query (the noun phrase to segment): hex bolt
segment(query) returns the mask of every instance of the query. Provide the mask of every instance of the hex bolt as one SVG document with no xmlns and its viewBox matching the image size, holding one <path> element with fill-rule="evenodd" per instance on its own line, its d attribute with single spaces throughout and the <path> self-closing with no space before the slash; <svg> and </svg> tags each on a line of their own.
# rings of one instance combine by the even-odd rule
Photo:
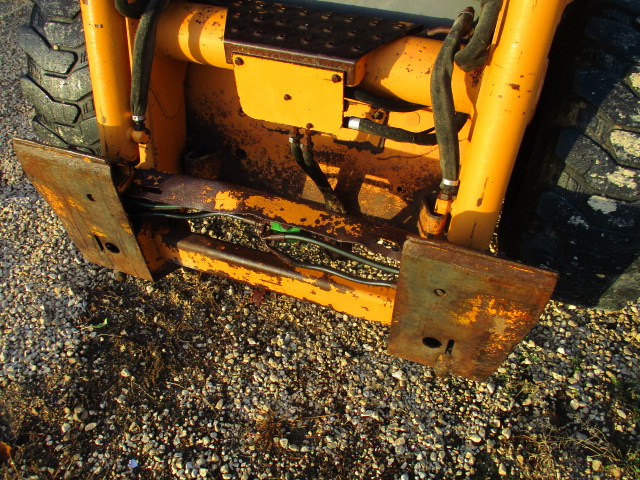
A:
<svg viewBox="0 0 640 480">
<path fill-rule="evenodd" d="M 287 94 L 285 94 L 283 98 L 284 98 L 285 101 L 288 101 L 292 99 L 291 95 Z"/>
<path fill-rule="evenodd" d="M 236 57 L 234 61 L 235 65 L 242 65 L 244 64 L 244 60 L 240 57 Z"/>
<path fill-rule="evenodd" d="M 341 76 L 337 74 L 333 74 L 331 78 L 332 82 L 334 83 L 338 83 L 342 81 L 342 77 Z"/>
</svg>

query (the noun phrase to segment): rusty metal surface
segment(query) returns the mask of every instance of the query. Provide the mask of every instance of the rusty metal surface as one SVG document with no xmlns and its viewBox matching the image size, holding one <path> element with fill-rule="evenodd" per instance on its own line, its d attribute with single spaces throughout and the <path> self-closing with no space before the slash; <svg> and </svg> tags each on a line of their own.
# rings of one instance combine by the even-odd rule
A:
<svg viewBox="0 0 640 480">
<path fill-rule="evenodd" d="M 484 380 L 497 368 L 537 321 L 555 286 L 557 276 L 550 272 L 495 258 L 459 247 L 418 238 L 410 237 L 404 245 L 396 298 L 389 340 L 389 353 L 419 363 L 434 367 L 439 374 L 450 373 L 477 380 Z"/>
<path fill-rule="evenodd" d="M 121 204 L 114 182 L 112 165 L 104 158 L 57 148 L 21 139 L 14 139 L 13 144 L 17 156 L 30 181 L 47 201 L 61 220 L 69 236 L 88 261 L 116 270 L 148 280 L 153 278 L 139 247 L 130 222 Z"/>
<path fill-rule="evenodd" d="M 184 232 L 171 231 L 161 232 L 157 231 L 155 235 L 155 243 L 160 254 L 174 264 L 222 276 L 265 288 L 303 300 L 330 307 L 334 310 L 370 320 L 388 324 L 391 320 L 395 291 L 392 287 L 367 285 L 340 278 L 314 270 L 290 266 L 274 255 L 214 239 L 206 236 Z"/>
<path fill-rule="evenodd" d="M 399 260 L 401 252 L 386 247 L 377 242 L 382 239 L 401 247 L 408 233 L 402 230 L 352 216 L 330 212 L 309 202 L 295 201 L 220 181 L 184 176 L 165 174 L 161 172 L 146 170 L 138 170 L 127 195 L 133 197 L 205 211 L 250 215 L 261 219 L 298 227 L 317 234 L 343 242 L 358 243 L 377 253 Z"/>
<path fill-rule="evenodd" d="M 191 133 L 194 142 L 201 143 L 203 151 L 217 151 L 225 157 L 220 179 L 289 198 L 302 198 L 321 203 L 325 201 L 316 187 L 297 166 L 290 152 L 288 136 L 289 129 L 253 119 L 243 114 L 235 89 L 234 75 L 232 71 L 208 67 L 193 65 L 187 83 L 187 96 L 190 107 L 189 116 L 193 123 Z M 350 134 L 355 132 L 356 137 L 336 138 L 326 135 L 313 135 L 315 156 L 349 214 L 378 218 L 397 227 L 417 233 L 418 197 L 438 191 L 441 175 L 438 146 L 419 146 L 386 141 L 383 152 L 379 145 L 379 138 L 373 140 L 370 135 L 347 129 Z M 466 150 L 468 129 L 460 135 L 465 138 L 460 143 L 461 153 Z M 410 128 L 410 124 L 396 123 L 397 127 Z M 356 111 L 354 115 L 367 116 L 366 111 Z M 420 128 L 427 128 L 433 125 L 423 121 Z"/>
<path fill-rule="evenodd" d="M 226 62 L 231 63 L 233 54 L 247 54 L 287 62 L 345 72 L 348 84 L 355 84 L 355 62 L 366 54 L 389 42 L 420 29 L 420 25 L 386 20 L 381 18 L 357 16 L 341 13 L 310 9 L 304 7 L 259 1 L 245 0 L 236 0 L 228 6 L 227 20 L 224 36 Z"/>
<path fill-rule="evenodd" d="M 427 238 L 435 238 L 440 239 L 444 237 L 445 229 L 448 218 L 449 216 L 432 212 L 425 198 L 422 198 L 418 220 L 418 229 L 421 236 Z"/>
</svg>

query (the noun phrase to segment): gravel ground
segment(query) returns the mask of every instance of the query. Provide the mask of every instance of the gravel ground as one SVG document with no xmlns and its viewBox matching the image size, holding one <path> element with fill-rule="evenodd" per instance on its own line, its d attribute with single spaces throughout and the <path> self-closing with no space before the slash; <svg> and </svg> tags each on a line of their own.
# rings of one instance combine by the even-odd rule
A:
<svg viewBox="0 0 640 480">
<path fill-rule="evenodd" d="M 640 303 L 611 314 L 551 302 L 538 325 L 487 383 L 435 377 L 430 369 L 385 355 L 387 328 L 229 281 L 189 271 L 178 271 L 156 284 L 131 279 L 118 284 L 105 269 L 86 263 L 65 235 L 61 225 L 23 175 L 9 143 L 13 136 L 32 137 L 28 120 L 32 113 L 21 97 L 16 77 L 26 68 L 14 32 L 29 17 L 27 0 L 0 1 L 0 32 L 5 41 L 0 63 L 0 222 L 0 441 L 12 447 L 12 459 L 7 461 L 0 450 L 0 478 L 72 479 L 263 478 L 522 478 L 527 479 L 640 478 L 639 422 L 640 418 Z"/>
</svg>

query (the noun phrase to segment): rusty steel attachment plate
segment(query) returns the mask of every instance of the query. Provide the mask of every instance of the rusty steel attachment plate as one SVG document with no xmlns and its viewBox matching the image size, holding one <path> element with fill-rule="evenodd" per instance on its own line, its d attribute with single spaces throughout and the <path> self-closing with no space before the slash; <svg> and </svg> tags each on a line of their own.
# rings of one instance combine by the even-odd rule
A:
<svg viewBox="0 0 640 480">
<path fill-rule="evenodd" d="M 408 34 L 418 31 L 423 27 L 417 24 L 393 21 L 375 17 L 356 16 L 343 13 L 325 11 L 290 5 L 251 0 L 236 0 L 229 4 L 224 37 L 226 61 L 231 64 L 233 54 L 245 54 L 308 66 L 344 71 L 346 75 L 347 84 L 353 85 L 355 81 L 355 62 L 366 54 L 387 43 Z"/>
<path fill-rule="evenodd" d="M 410 236 L 404 245 L 388 348 L 389 353 L 408 360 L 434 367 L 438 375 L 451 373 L 476 380 L 484 380 L 498 367 L 538 320 L 554 289 L 557 277 L 554 273 L 508 261 L 459 247 Z"/>
<path fill-rule="evenodd" d="M 30 181 L 50 205 L 62 222 L 68 235 L 88 261 L 128 274 L 152 281 L 152 275 L 143 256 L 129 219 L 122 206 L 114 181 L 114 167 L 107 159 L 83 153 L 61 149 L 22 139 L 14 139 L 13 146 L 25 172 Z"/>
</svg>

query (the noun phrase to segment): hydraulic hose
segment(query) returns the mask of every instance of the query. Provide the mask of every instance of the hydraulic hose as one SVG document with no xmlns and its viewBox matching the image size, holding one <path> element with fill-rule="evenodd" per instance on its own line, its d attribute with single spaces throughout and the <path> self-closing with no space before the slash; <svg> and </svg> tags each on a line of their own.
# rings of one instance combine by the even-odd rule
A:
<svg viewBox="0 0 640 480">
<path fill-rule="evenodd" d="M 153 59 L 155 47 L 157 26 L 159 17 L 168 0 L 150 0 L 141 16 L 134 43 L 133 54 L 131 98 L 130 97 L 132 117 L 134 122 L 134 130 L 140 131 L 145 129 L 144 124 L 147 105 Z"/>
<path fill-rule="evenodd" d="M 429 129 L 422 132 L 412 132 L 407 130 L 378 123 L 368 119 L 356 117 L 347 117 L 345 120 L 345 127 L 399 142 L 421 145 L 435 145 L 438 143 L 434 128 Z M 467 115 L 463 113 L 455 113 L 455 124 L 456 132 L 460 130 L 465 124 L 467 119 Z"/>
<path fill-rule="evenodd" d="M 115 0 L 115 7 L 118 12 L 123 16 L 134 19 L 140 19 L 140 18 L 149 4 L 149 0 L 137 0 L 130 4 L 127 0 Z"/>
<path fill-rule="evenodd" d="M 342 203 L 337 197 L 326 176 L 315 159 L 313 153 L 313 144 L 311 140 L 310 132 L 307 131 L 304 136 L 304 143 L 300 143 L 299 129 L 295 128 L 291 131 L 289 140 L 293 157 L 307 175 L 314 183 L 320 191 L 324 198 L 326 209 L 340 213 L 345 213 L 345 209 Z"/>
<path fill-rule="evenodd" d="M 349 87 L 345 89 L 345 97 L 365 103 L 379 109 L 397 112 L 410 112 L 422 109 L 424 105 L 415 104 L 398 99 L 394 99 L 380 96 L 366 90 L 356 87 Z"/>
<path fill-rule="evenodd" d="M 296 267 L 314 270 L 318 271 L 359 283 L 372 286 L 380 286 L 393 288 L 397 288 L 397 284 L 394 282 L 382 280 L 367 279 L 353 275 L 347 273 L 330 267 L 302 262 L 298 261 L 288 254 L 266 243 L 268 249 L 279 257 L 284 261 Z"/>
<path fill-rule="evenodd" d="M 353 117 L 346 117 L 345 122 L 347 128 L 374 135 L 399 142 L 416 144 L 421 145 L 437 145 L 437 139 L 433 128 L 422 132 L 413 132 L 403 129 L 381 124 L 365 118 Z"/>
<path fill-rule="evenodd" d="M 159 209 L 155 210 L 134 212 L 135 215 L 146 217 L 158 217 L 174 219 L 191 220 L 195 220 L 213 217 L 218 217 L 231 218 L 253 226 L 257 226 L 261 223 L 248 218 L 237 215 L 227 213 L 205 212 L 183 213 L 178 213 Z"/>
<path fill-rule="evenodd" d="M 383 264 L 342 249 L 328 243 L 306 236 L 293 233 L 288 233 L 284 232 L 272 235 L 264 236 L 261 238 L 266 241 L 283 241 L 294 240 L 315 245 L 322 248 L 353 261 L 367 265 L 385 272 L 397 275 L 399 274 L 399 269 L 395 267 Z"/>
<path fill-rule="evenodd" d="M 431 80 L 431 92 L 433 107 L 434 121 L 438 146 L 440 151 L 440 161 L 443 178 L 441 184 L 441 191 L 446 194 L 454 193 L 458 184 L 459 147 L 451 81 L 453 69 L 454 56 L 459 47 L 462 40 L 470 31 L 473 25 L 474 11 L 469 7 L 460 13 L 454 23 L 449 33 L 443 42 L 434 64 Z"/>
<path fill-rule="evenodd" d="M 464 71 L 468 72 L 486 63 L 488 52 L 488 48 L 491 42 L 502 6 L 503 0 L 483 0 L 481 3 L 481 11 L 479 17 L 478 23 L 475 29 L 473 36 L 465 48 L 457 52 L 454 58 L 457 65 Z"/>
</svg>

